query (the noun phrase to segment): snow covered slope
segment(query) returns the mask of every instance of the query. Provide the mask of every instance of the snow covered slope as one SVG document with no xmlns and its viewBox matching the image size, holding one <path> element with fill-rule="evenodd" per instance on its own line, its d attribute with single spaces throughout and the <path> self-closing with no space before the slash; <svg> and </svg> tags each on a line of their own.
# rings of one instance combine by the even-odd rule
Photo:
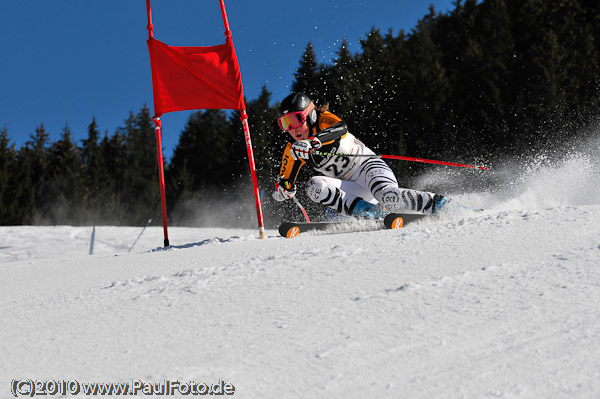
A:
<svg viewBox="0 0 600 399">
<path fill-rule="evenodd" d="M 179 228 L 171 229 L 172 248 L 160 249 L 162 229 L 151 226 L 129 254 L 128 250 L 141 228 L 97 227 L 95 256 L 88 256 L 91 228 L 67 227 L 0 227 L 0 397 L 9 397 L 12 379 L 75 380 L 82 382 L 161 382 L 165 379 L 213 383 L 221 379 L 235 386 L 235 398 L 484 398 L 600 398 L 600 191 L 597 147 L 591 154 L 579 153 L 548 166 L 543 161 L 512 174 L 510 169 L 496 171 L 508 177 L 494 192 L 455 193 L 461 203 L 487 209 L 483 212 L 449 212 L 438 219 L 415 223 L 400 231 L 376 231 L 282 239 L 271 229 L 267 240 L 258 240 L 256 231 Z M 439 181 L 452 174 L 426 177 Z"/>
</svg>

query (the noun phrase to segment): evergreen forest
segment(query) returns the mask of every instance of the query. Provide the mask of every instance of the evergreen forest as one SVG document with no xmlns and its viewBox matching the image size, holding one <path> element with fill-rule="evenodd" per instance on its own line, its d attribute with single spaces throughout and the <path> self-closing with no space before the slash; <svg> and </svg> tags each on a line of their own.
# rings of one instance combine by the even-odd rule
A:
<svg viewBox="0 0 600 399">
<path fill-rule="evenodd" d="M 305 91 L 319 107 L 329 103 L 329 109 L 347 122 L 351 131 L 377 153 L 493 165 L 505 157 L 517 157 L 564 146 L 597 128 L 600 115 L 600 2 L 593 0 L 457 0 L 452 11 L 440 14 L 432 7 L 410 32 L 370 30 L 360 42 L 361 50 L 352 54 L 343 40 L 332 63 L 320 64 L 311 43 L 306 44 L 294 76 L 290 76 L 293 91 Z M 0 129 L 0 225 L 45 224 L 95 225 L 102 224 L 143 226 L 149 218 L 159 225 L 161 213 L 154 126 L 150 110 L 144 105 L 136 112 L 124 110 L 124 124 L 113 132 L 100 133 L 96 119 L 90 122 L 86 139 L 76 143 L 67 124 L 57 142 L 51 142 L 43 124 L 39 125 L 26 144 L 16 149 L 6 127 Z M 169 225 L 253 227 L 257 224 L 245 143 L 239 113 L 220 110 L 201 110 L 191 113 L 170 159 L 164 159 Z M 246 100 L 259 183 L 267 228 L 274 228 L 283 218 L 302 219 L 294 203 L 279 204 L 270 199 L 287 136 L 277 126 L 279 100 L 264 86 L 258 98 Z M 402 186 L 428 168 L 424 165 L 399 162 L 392 164 Z M 299 198 L 312 214 L 324 213 L 309 202 L 299 189 Z M 298 183 L 311 174 L 304 169 Z"/>
</svg>

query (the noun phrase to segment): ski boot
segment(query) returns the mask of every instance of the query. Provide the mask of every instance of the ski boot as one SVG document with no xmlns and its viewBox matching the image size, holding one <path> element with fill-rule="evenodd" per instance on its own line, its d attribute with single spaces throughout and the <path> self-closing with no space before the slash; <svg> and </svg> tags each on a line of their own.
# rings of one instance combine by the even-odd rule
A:
<svg viewBox="0 0 600 399">
<path fill-rule="evenodd" d="M 432 214 L 438 214 L 450 201 L 450 200 L 441 195 L 437 194 L 435 194 L 433 198 L 433 205 Z"/>
<path fill-rule="evenodd" d="M 352 215 L 361 219 L 368 219 L 372 220 L 377 219 L 382 219 L 391 212 L 379 206 L 360 199 L 357 201 L 352 210 Z"/>
</svg>

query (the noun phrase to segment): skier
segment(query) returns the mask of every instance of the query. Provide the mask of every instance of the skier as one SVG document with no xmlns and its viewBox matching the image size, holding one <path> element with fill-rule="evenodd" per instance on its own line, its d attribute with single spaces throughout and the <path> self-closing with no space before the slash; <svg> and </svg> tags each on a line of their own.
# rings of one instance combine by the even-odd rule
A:
<svg viewBox="0 0 600 399">
<path fill-rule="evenodd" d="M 446 197 L 433 193 L 403 188 L 399 188 L 395 175 L 386 163 L 379 157 L 349 156 L 337 154 L 375 155 L 373 151 L 366 146 L 349 131 L 346 122 L 327 110 L 327 105 L 317 109 L 311 99 L 305 93 L 293 93 L 285 98 L 280 105 L 279 127 L 291 136 L 285 148 L 279 175 L 276 182 L 273 198 L 278 201 L 283 201 L 294 197 L 296 193 L 296 180 L 301 167 L 306 163 L 321 175 L 310 178 L 305 186 L 309 198 L 342 214 L 371 219 L 384 217 L 391 212 L 436 214 L 446 202 Z M 330 153 L 334 155 L 322 155 L 318 152 Z"/>
</svg>

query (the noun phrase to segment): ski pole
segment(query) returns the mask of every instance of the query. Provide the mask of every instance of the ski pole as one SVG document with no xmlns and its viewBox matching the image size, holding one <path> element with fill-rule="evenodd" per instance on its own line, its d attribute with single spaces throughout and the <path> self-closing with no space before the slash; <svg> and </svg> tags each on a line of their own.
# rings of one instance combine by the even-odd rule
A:
<svg viewBox="0 0 600 399">
<path fill-rule="evenodd" d="M 311 150 L 313 154 L 317 155 L 328 156 L 332 156 L 336 155 L 340 156 L 357 157 L 368 157 L 375 158 L 392 159 L 409 161 L 426 163 L 443 165 L 460 167 L 476 169 L 483 170 L 488 170 L 488 167 L 483 166 L 479 166 L 464 164 L 449 162 L 433 160 L 418 158 L 408 157 L 396 155 L 379 155 L 357 154 L 331 153 L 318 151 L 319 150 Z"/>
<path fill-rule="evenodd" d="M 296 204 L 301 210 L 304 215 L 305 218 L 308 223 L 311 223 L 311 221 L 305 209 L 301 204 L 298 199 L 294 196 L 291 197 L 291 199 L 293 199 Z"/>
<path fill-rule="evenodd" d="M 305 209 L 299 201 L 295 196 L 295 193 L 294 195 L 290 195 L 285 192 L 283 193 L 288 199 L 292 199 L 300 209 L 302 212 L 305 218 L 308 223 L 312 223 Z M 290 183 L 286 181 L 284 185 L 285 188 L 289 189 L 292 185 Z"/>
<path fill-rule="evenodd" d="M 128 252 L 132 252 L 131 251 L 137 242 L 144 232 L 145 230 L 151 222 L 152 219 L 149 219 L 144 227 L 134 242 L 130 248 Z"/>
</svg>

